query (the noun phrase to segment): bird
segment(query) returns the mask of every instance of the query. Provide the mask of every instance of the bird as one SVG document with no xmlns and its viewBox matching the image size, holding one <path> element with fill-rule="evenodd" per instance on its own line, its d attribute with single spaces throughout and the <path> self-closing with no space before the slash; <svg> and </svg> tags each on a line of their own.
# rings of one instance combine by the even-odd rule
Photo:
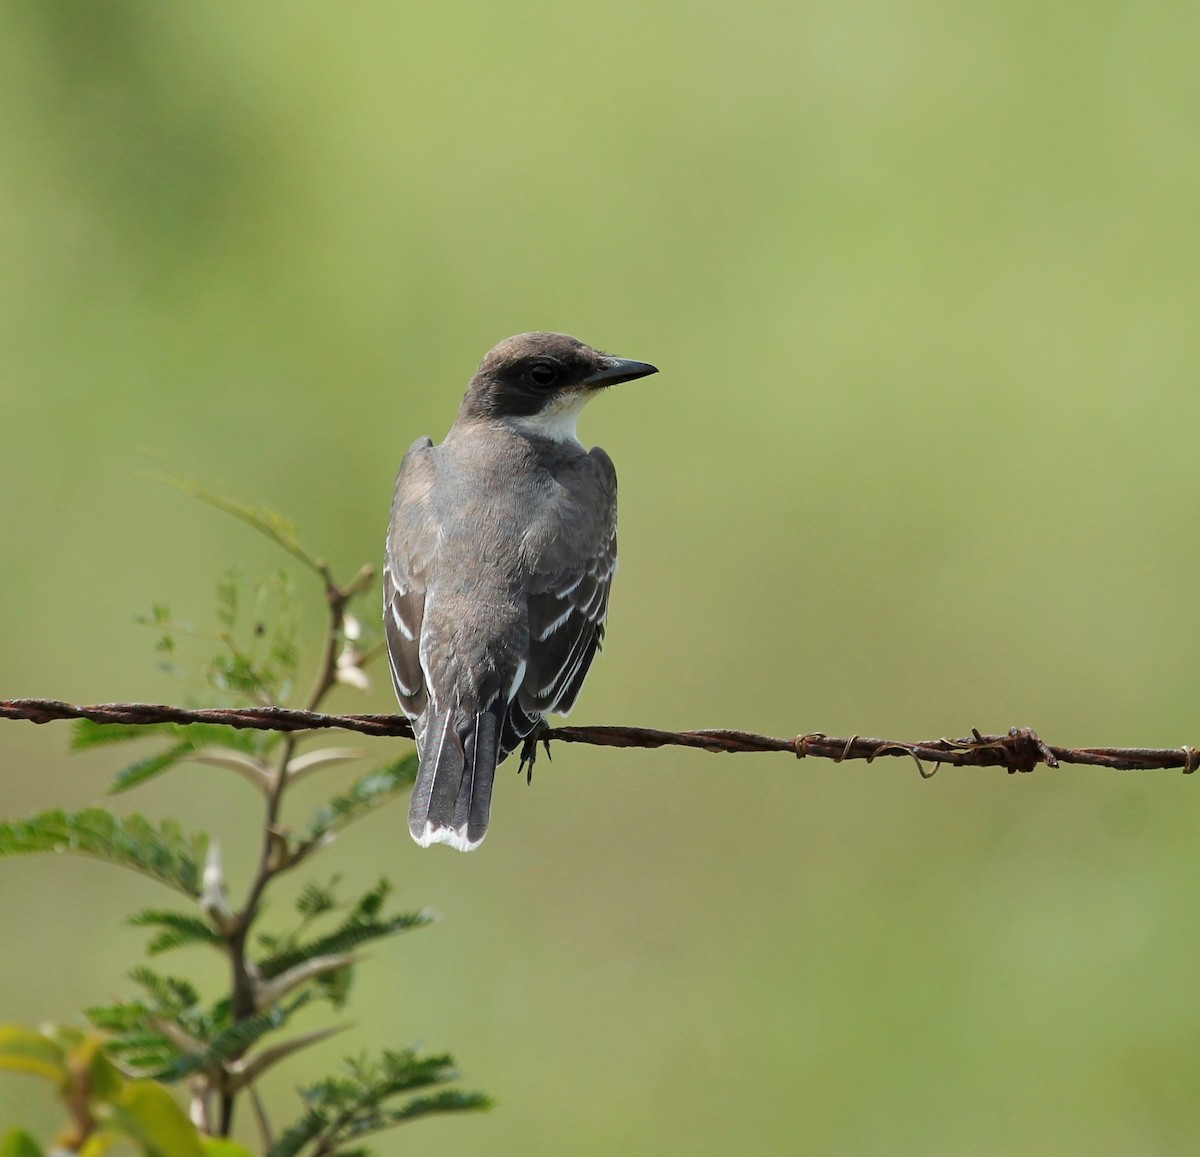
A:
<svg viewBox="0 0 1200 1157">
<path fill-rule="evenodd" d="M 422 848 L 441 842 L 463 852 L 477 849 L 488 831 L 495 768 L 540 728 L 545 713 L 569 713 L 604 635 L 610 588 L 617 560 L 617 480 L 612 460 L 599 446 L 586 451 L 576 432 L 583 405 L 610 386 L 658 373 L 652 364 L 608 355 L 564 333 L 534 332 L 509 337 L 486 354 L 469 384 L 455 420 L 440 445 L 422 436 L 406 451 L 395 484 L 383 574 L 384 628 L 393 685 L 401 706 L 412 724 L 420 762 L 409 811 L 409 833 Z"/>
</svg>

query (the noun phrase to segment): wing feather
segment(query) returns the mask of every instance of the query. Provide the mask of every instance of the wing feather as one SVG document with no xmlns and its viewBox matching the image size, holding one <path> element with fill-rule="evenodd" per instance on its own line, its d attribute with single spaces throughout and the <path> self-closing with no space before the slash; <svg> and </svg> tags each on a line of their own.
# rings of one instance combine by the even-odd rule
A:
<svg viewBox="0 0 1200 1157">
<path fill-rule="evenodd" d="M 424 515 L 434 469 L 430 454 L 432 443 L 428 437 L 415 441 L 405 456 L 398 473 L 388 536 L 383 579 L 384 627 L 392 679 L 401 706 L 410 718 L 423 716 L 428 706 L 429 694 L 420 654 L 420 643 L 425 607 L 427 579 L 436 546 L 436 530 Z"/>
<path fill-rule="evenodd" d="M 589 513 L 598 512 L 605 516 L 584 521 L 592 527 L 591 535 L 581 541 L 569 538 L 562 549 L 552 552 L 528 584 L 529 648 L 526 672 L 518 698 L 520 707 L 527 713 L 555 712 L 563 715 L 570 711 L 603 636 L 612 579 L 616 564 L 616 478 L 610 459 L 600 450 L 591 451 Z"/>
</svg>

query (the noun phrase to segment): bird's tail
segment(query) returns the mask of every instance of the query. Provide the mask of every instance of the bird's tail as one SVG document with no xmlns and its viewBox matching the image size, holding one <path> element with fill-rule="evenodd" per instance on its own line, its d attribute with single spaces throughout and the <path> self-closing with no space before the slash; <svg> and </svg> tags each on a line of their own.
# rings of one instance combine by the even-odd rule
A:
<svg viewBox="0 0 1200 1157">
<path fill-rule="evenodd" d="M 505 706 L 502 700 L 480 715 L 451 710 L 440 715 L 431 710 L 424 720 L 419 743 L 420 765 L 411 800 L 409 826 L 413 839 L 422 847 L 441 842 L 465 852 L 477 849 L 487 832 L 495 767 L 500 757 L 500 740 Z"/>
</svg>

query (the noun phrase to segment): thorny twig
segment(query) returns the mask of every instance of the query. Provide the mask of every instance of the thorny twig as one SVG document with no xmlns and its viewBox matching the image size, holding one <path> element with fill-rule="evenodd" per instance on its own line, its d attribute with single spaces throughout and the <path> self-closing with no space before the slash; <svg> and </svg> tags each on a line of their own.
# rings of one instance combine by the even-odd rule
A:
<svg viewBox="0 0 1200 1157">
<path fill-rule="evenodd" d="M 782 739 L 740 730 L 715 729 L 678 732 L 623 726 L 567 726 L 548 729 L 538 734 L 538 741 L 639 748 L 678 746 L 725 753 L 784 752 L 800 757 L 819 757 L 839 762 L 901 755 L 918 761 L 926 778 L 940 765 L 1005 767 L 1011 772 L 1029 772 L 1039 765 L 1072 764 L 1130 771 L 1181 768 L 1188 775 L 1200 768 L 1200 750 L 1186 745 L 1171 748 L 1067 747 L 1047 744 L 1030 728 L 1013 728 L 1006 734 L 982 734 L 974 728 L 969 736 L 909 742 L 860 736 L 833 737 L 817 732 Z M 37 723 L 84 718 L 101 724 L 208 723 L 233 727 L 292 732 L 338 728 L 375 736 L 412 737 L 411 725 L 403 716 L 382 714 L 336 716 L 318 712 L 271 707 L 196 709 L 134 703 L 79 706 L 53 700 L 21 699 L 0 701 L 0 718 L 23 719 Z"/>
</svg>

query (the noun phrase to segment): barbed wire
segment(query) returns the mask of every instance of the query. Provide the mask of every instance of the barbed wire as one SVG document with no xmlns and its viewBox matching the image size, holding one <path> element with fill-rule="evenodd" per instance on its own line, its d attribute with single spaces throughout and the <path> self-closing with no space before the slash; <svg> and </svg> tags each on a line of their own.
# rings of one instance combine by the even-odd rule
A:
<svg viewBox="0 0 1200 1157">
<path fill-rule="evenodd" d="M 1045 743 L 1032 728 L 1012 728 L 1005 734 L 982 734 L 973 728 L 968 736 L 910 742 L 861 736 L 835 737 L 816 732 L 783 739 L 740 730 L 712 729 L 679 732 L 624 726 L 566 726 L 545 728 L 536 739 L 547 746 L 553 742 L 632 748 L 686 747 L 717 753 L 786 752 L 799 758 L 816 757 L 838 762 L 904 756 L 914 760 L 923 777 L 931 777 L 941 765 L 1005 767 L 1010 773 L 1030 772 L 1041 763 L 1053 767 L 1070 764 L 1129 771 L 1180 769 L 1190 775 L 1200 767 L 1200 750 L 1186 745 L 1172 748 L 1064 747 Z M 0 717 L 43 724 L 58 720 L 87 719 L 99 724 L 151 725 L 164 723 L 221 725 L 241 729 L 258 729 L 290 732 L 341 729 L 379 737 L 412 737 L 412 726 L 404 716 L 383 714 L 341 715 L 276 707 L 192 709 L 160 704 L 122 703 L 81 706 L 55 700 L 17 699 L 0 701 Z"/>
</svg>

